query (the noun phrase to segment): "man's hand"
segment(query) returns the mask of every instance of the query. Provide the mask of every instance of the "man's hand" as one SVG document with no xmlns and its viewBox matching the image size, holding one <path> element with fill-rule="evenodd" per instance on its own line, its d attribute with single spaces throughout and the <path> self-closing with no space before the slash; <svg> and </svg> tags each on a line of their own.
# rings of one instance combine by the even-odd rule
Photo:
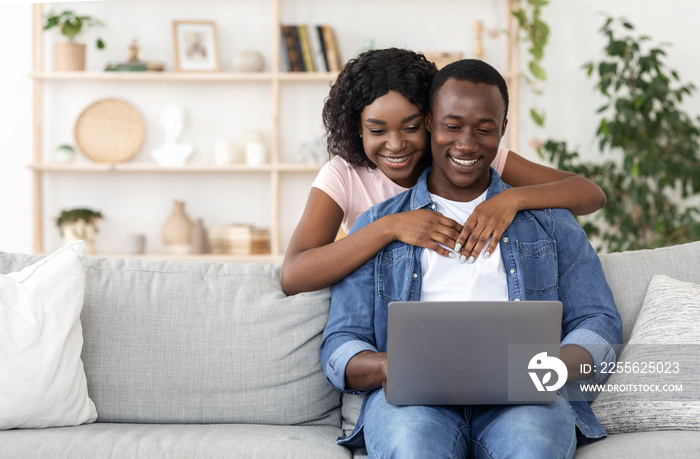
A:
<svg viewBox="0 0 700 459">
<path fill-rule="evenodd" d="M 567 382 L 587 379 L 592 376 L 591 372 L 583 373 L 582 374 L 581 369 L 584 364 L 589 365 L 585 368 L 592 368 L 593 360 L 590 354 L 582 347 L 571 344 L 561 346 L 560 351 L 559 359 L 566 365 L 568 373 Z"/>
<path fill-rule="evenodd" d="M 363 351 L 351 358 L 346 367 L 345 377 L 346 387 L 362 391 L 366 391 L 385 386 L 387 377 L 387 354 L 368 351 Z"/>
</svg>

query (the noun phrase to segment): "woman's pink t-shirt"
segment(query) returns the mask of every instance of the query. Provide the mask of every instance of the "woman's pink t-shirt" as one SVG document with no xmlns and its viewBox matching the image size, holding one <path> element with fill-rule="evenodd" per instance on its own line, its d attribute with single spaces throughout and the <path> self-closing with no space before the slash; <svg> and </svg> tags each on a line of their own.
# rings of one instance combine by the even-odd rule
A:
<svg viewBox="0 0 700 459">
<path fill-rule="evenodd" d="M 341 226 L 344 232 L 349 232 L 358 217 L 372 206 L 398 194 L 406 190 L 389 179 L 379 168 L 371 169 L 367 167 L 354 167 L 338 156 L 335 156 L 323 166 L 312 185 L 329 195 L 343 210 L 344 216 Z M 491 165 L 499 174 L 502 174 L 509 150 L 501 145 Z"/>
</svg>

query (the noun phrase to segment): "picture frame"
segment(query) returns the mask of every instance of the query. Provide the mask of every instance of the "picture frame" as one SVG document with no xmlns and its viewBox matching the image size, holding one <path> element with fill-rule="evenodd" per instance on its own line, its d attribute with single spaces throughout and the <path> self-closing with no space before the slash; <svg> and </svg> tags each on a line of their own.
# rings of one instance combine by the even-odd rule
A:
<svg viewBox="0 0 700 459">
<path fill-rule="evenodd" d="M 215 22 L 211 21 L 192 21 L 174 20 L 173 25 L 173 32 L 175 63 L 175 70 L 179 72 L 216 72 L 220 71 L 217 30 Z"/>
</svg>

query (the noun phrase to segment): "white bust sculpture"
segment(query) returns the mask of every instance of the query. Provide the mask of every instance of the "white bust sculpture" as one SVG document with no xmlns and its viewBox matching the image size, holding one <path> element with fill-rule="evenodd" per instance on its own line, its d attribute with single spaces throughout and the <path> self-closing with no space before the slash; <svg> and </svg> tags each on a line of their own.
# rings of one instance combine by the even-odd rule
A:
<svg viewBox="0 0 700 459">
<path fill-rule="evenodd" d="M 192 154 L 194 150 L 193 146 L 189 144 L 179 143 L 178 140 L 185 125 L 186 117 L 185 109 L 181 106 L 175 105 L 170 105 L 165 108 L 160 118 L 160 125 L 166 135 L 165 143 L 152 151 L 151 155 L 160 166 L 182 166 Z"/>
</svg>

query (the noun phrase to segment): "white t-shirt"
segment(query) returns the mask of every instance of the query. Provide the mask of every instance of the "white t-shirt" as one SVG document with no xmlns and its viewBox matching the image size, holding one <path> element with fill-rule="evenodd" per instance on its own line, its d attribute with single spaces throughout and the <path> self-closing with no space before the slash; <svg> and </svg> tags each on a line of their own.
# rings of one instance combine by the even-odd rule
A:
<svg viewBox="0 0 700 459">
<path fill-rule="evenodd" d="M 387 177 L 379 168 L 371 169 L 367 167 L 353 167 L 340 157 L 335 156 L 323 166 L 312 185 L 328 194 L 339 206 L 345 215 L 341 227 L 347 234 L 358 217 L 371 207 L 406 190 Z M 509 150 L 501 145 L 491 165 L 499 174 L 502 174 Z"/>
<path fill-rule="evenodd" d="M 458 261 L 459 254 L 456 258 L 445 257 L 431 250 L 422 250 L 421 263 L 423 273 L 421 301 L 468 301 L 472 300 L 487 301 L 508 301 L 507 279 L 499 245 L 488 258 L 484 258 L 484 252 L 490 241 L 489 239 L 478 258 L 471 264 L 465 262 L 461 264 Z M 451 201 L 431 193 L 430 198 L 437 206 L 436 210 L 447 217 L 459 222 L 465 222 L 479 203 L 483 202 L 486 198 L 486 191 L 482 195 L 470 202 L 461 202 Z M 453 252 L 454 247 L 445 247 Z"/>
</svg>

